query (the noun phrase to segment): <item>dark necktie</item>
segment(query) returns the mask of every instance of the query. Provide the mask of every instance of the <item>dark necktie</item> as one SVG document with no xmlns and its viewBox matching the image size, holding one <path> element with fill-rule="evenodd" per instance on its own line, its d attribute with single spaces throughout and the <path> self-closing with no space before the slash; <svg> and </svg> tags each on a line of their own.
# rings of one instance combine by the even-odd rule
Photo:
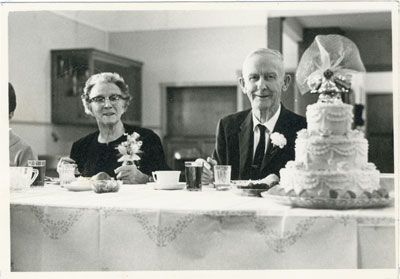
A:
<svg viewBox="0 0 400 279">
<path fill-rule="evenodd" d="M 260 134 L 260 139 L 258 144 L 256 150 L 254 157 L 253 164 L 255 168 L 260 169 L 264 157 L 265 149 L 265 137 L 266 127 L 260 124 L 258 124 L 257 127 L 259 128 Z"/>
</svg>

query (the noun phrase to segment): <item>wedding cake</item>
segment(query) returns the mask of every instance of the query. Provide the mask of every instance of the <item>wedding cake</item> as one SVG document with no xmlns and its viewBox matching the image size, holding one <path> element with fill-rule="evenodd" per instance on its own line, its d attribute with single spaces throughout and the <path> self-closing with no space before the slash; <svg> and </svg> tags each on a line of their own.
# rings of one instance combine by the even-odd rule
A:
<svg viewBox="0 0 400 279">
<path fill-rule="evenodd" d="M 299 86 L 300 91 L 309 91 L 320 94 L 318 101 L 308 106 L 306 110 L 307 128 L 298 132 L 295 147 L 295 161 L 289 161 L 285 167 L 280 170 L 280 185 L 284 190 L 286 195 L 300 197 L 316 197 L 336 199 L 373 198 L 387 197 L 387 192 L 380 187 L 380 174 L 375 165 L 368 161 L 368 142 L 361 131 L 352 129 L 353 115 L 353 106 L 342 102 L 341 94 L 348 92 L 350 88 L 349 73 L 355 70 L 362 71 L 364 68 L 361 61 L 352 61 L 350 68 L 345 53 L 351 48 L 354 56 L 354 49 L 359 58 L 357 47 L 350 40 L 338 35 L 330 35 L 326 36 L 317 36 L 313 44 L 305 53 L 301 60 L 296 76 L 303 87 Z M 310 63 L 317 56 L 319 62 Z M 343 43 L 352 46 L 343 48 Z M 316 64 L 318 69 L 310 67 Z M 342 67 L 345 62 L 347 67 Z M 318 56 L 314 54 L 318 52 Z"/>
<path fill-rule="evenodd" d="M 339 102 L 335 103 L 326 103 L 318 102 L 307 107 L 306 118 L 307 116 L 308 130 L 304 129 L 298 132 L 295 149 L 295 161 L 289 161 L 286 166 L 280 172 L 280 185 L 284 188 L 286 193 L 304 197 L 355 198 L 363 195 L 368 198 L 374 195 L 381 197 L 379 182 L 379 172 L 373 163 L 368 162 L 368 143 L 361 131 L 351 130 L 352 116 L 352 106 Z"/>
</svg>

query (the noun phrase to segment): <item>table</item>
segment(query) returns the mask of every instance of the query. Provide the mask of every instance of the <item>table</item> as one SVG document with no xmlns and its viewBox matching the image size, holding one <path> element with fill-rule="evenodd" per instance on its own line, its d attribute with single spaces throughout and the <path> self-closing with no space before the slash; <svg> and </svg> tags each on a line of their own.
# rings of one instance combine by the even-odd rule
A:
<svg viewBox="0 0 400 279">
<path fill-rule="evenodd" d="M 241 196 L 229 191 L 217 191 L 207 187 L 200 192 L 154 190 L 148 185 L 123 185 L 118 193 L 97 194 L 91 191 L 81 192 L 72 192 L 54 185 L 47 185 L 42 188 L 32 189 L 24 193 L 12 193 L 10 201 L 11 217 L 11 271 L 125 271 L 148 270 L 253 270 L 270 269 L 395 268 L 395 215 L 393 207 L 379 209 L 347 210 L 343 211 L 302 209 L 276 204 L 263 198 Z"/>
</svg>

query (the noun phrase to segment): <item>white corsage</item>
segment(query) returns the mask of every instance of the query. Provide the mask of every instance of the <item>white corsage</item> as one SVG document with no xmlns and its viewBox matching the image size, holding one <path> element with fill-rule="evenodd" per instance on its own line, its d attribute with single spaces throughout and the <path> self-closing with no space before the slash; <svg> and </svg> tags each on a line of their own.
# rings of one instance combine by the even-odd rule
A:
<svg viewBox="0 0 400 279">
<path fill-rule="evenodd" d="M 127 141 L 120 143 L 117 148 L 119 152 L 120 152 L 122 156 L 118 160 L 118 162 L 123 162 L 123 165 L 133 164 L 134 161 L 136 161 L 140 160 L 140 158 L 137 154 L 142 152 L 140 149 L 143 143 L 142 141 L 138 140 L 140 136 L 138 133 L 134 132 L 132 135 L 126 134 L 128 133 L 123 134 L 127 136 Z"/>
<path fill-rule="evenodd" d="M 275 132 L 271 134 L 270 139 L 271 137 L 271 143 L 274 145 L 272 146 L 277 146 L 282 149 L 287 143 L 287 141 L 285 137 L 281 134 L 277 132 Z"/>
</svg>

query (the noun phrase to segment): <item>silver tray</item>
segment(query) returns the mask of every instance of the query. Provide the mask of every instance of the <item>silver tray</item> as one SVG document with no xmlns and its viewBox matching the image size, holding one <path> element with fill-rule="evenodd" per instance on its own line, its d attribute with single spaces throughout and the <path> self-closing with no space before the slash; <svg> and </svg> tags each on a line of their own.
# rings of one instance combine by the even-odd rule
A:
<svg viewBox="0 0 400 279">
<path fill-rule="evenodd" d="M 272 194 L 267 191 L 260 193 L 262 197 L 278 203 L 280 204 L 289 205 L 293 207 L 307 208 L 316 209 L 330 209 L 341 210 L 350 209 L 373 208 L 379 208 L 388 206 L 393 205 L 394 198 L 382 198 L 360 199 L 336 199 L 317 197 L 294 197 Z"/>
</svg>

